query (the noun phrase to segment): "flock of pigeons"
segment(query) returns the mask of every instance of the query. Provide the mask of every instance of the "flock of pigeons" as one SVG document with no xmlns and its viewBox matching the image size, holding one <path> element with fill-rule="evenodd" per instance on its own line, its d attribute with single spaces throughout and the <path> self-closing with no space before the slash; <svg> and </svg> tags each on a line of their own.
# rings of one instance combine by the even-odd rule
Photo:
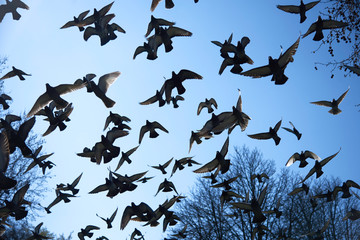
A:
<svg viewBox="0 0 360 240">
<path fill-rule="evenodd" d="M 17 181 L 6 176 L 6 171 L 13 152 L 19 147 L 23 156 L 33 160 L 25 172 L 36 166 L 40 167 L 45 175 L 46 168 L 50 169 L 56 164 L 47 160 L 53 153 L 39 156 L 42 146 L 34 151 L 27 146 L 26 142 L 29 132 L 35 124 L 35 116 L 42 116 L 50 124 L 43 136 L 50 134 L 57 128 L 61 131 L 66 130 L 66 125 L 73 110 L 72 104 L 63 99 L 62 95 L 85 88 L 90 93 L 94 93 L 104 104 L 108 108 L 112 108 L 116 102 L 106 95 L 108 89 L 121 74 L 116 71 L 101 76 L 95 84 L 95 74 L 89 74 L 71 84 L 61 84 L 54 87 L 47 83 L 45 92 L 40 95 L 27 115 L 27 119 L 17 130 L 13 128 L 12 123 L 20 121 L 20 117 L 10 114 L 0 121 L 1 132 L 0 137 L 0 189 L 4 191 L 16 187 Z M 114 126 L 91 147 L 86 147 L 76 155 L 90 159 L 95 164 L 107 163 L 120 156 L 119 162 L 114 172 L 109 169 L 109 175 L 104 182 L 88 193 L 92 194 L 107 191 L 106 196 L 111 198 L 127 191 L 134 191 L 137 187 L 137 183 L 145 183 L 154 177 L 146 177 L 147 171 L 128 176 L 116 172 L 126 162 L 131 165 L 131 156 L 138 148 L 147 131 L 151 139 L 159 136 L 158 129 L 168 134 L 168 130 L 157 121 L 148 121 L 141 127 L 139 135 L 139 145 L 125 152 L 121 151 L 114 143 L 116 139 L 127 136 L 131 129 L 127 124 L 132 120 L 111 111 L 105 122 L 104 130 Z M 254 64 L 253 60 L 244 52 L 251 39 L 245 36 L 236 45 L 232 44 L 232 35 L 222 43 L 218 41 L 211 41 L 220 48 L 220 54 L 223 59 L 219 72 L 220 75 L 230 65 L 232 73 L 255 78 L 272 76 L 271 81 L 278 85 L 285 84 L 288 79 L 284 72 L 288 64 L 294 61 L 294 57 L 300 42 L 300 37 L 283 53 L 277 58 L 269 57 L 269 64 L 243 72 L 242 64 Z M 230 160 L 226 159 L 229 143 L 228 136 L 220 151 L 216 151 L 214 159 L 195 170 L 194 173 L 211 173 L 203 178 L 211 178 L 212 187 L 224 188 L 220 201 L 222 206 L 228 202 L 235 208 L 253 212 L 253 223 L 258 223 L 257 235 L 264 234 L 265 227 L 261 225 L 266 219 L 265 214 L 276 214 L 277 218 L 281 216 L 278 203 L 274 210 L 265 211 L 260 207 L 266 195 L 266 186 L 258 197 L 250 200 L 230 191 L 230 185 L 237 177 L 216 184 L 218 173 L 224 174 L 230 169 Z M 209 139 L 225 131 L 230 134 L 237 125 L 243 132 L 252 118 L 242 111 L 241 91 L 235 105 L 228 111 L 217 114 L 212 113 L 218 107 L 215 98 L 206 99 L 198 105 L 197 116 L 206 107 L 211 117 L 200 130 L 191 132 L 189 153 L 194 142 L 201 144 L 203 138 Z M 137 204 L 133 202 L 123 210 L 120 229 L 124 229 L 130 220 L 139 221 L 151 226 L 159 226 L 159 219 L 163 216 L 163 231 L 181 221 L 174 211 L 169 210 L 175 203 L 181 201 L 182 196 L 177 193 L 174 183 L 165 178 L 158 188 L 156 195 L 160 192 L 176 192 L 175 196 L 160 205 L 154 210 L 144 202 Z M 100 39 L 100 44 L 104 45 L 117 38 L 115 31 L 126 33 L 118 24 L 109 22 L 114 18 L 115 14 L 108 14 L 114 2 L 112 2 L 99 10 L 95 9 L 93 14 L 89 16 L 90 10 L 84 11 L 60 28 L 77 27 L 82 33 L 85 41 L 96 34 Z M 146 33 L 147 41 L 136 49 L 133 58 L 146 51 L 148 60 L 156 60 L 158 48 L 164 44 L 165 52 L 169 52 L 173 49 L 172 38 L 179 36 L 192 36 L 191 32 L 174 26 L 174 22 L 152 16 Z M 142 105 L 158 103 L 159 107 L 172 103 L 174 108 L 180 107 L 177 102 L 185 100 L 181 95 L 185 93 L 184 81 L 190 79 L 202 79 L 201 75 L 183 68 L 178 73 L 172 72 L 171 78 L 167 79 L 155 95 L 140 103 Z M 0 236 L 5 232 L 6 218 L 11 217 L 20 220 L 27 216 L 26 205 L 32 204 L 24 198 L 30 185 L 26 184 L 17 191 L 11 200 L 4 200 L 0 209 L 1 224 L 0 229 Z M 321 160 L 314 152 L 307 150 L 292 155 L 286 164 L 287 167 L 299 160 L 301 169 L 308 164 L 307 158 L 315 159 L 315 164 L 301 182 L 302 186 L 293 190 L 289 195 L 297 194 L 303 191 L 307 194 L 309 189 L 304 182 L 316 172 L 316 179 L 322 175 L 322 168 L 341 151 Z M 62 201 L 66 203 L 80 191 L 76 187 L 82 177 L 82 173 L 71 183 L 61 183 L 56 186 L 56 195 L 54 201 L 44 208 L 47 213 L 51 213 L 50 209 Z M 312 24 L 302 38 L 315 32 L 313 40 L 318 41 L 324 38 L 322 30 L 346 27 L 349 24 L 333 20 L 323 20 L 319 16 L 317 21 Z M 167 174 L 166 168 L 174 161 L 170 177 L 177 171 L 194 164 L 202 165 L 189 156 L 178 160 L 172 158 L 163 164 L 151 167 Z M 339 192 L 343 192 L 342 198 L 351 197 L 349 187 L 360 188 L 353 180 L 348 180 L 328 193 L 315 196 L 312 198 L 327 198 L 327 201 L 333 201 Z M 12 13 L 13 20 L 19 20 L 21 16 L 17 11 L 18 8 L 29 9 L 21 0 L 6 1 L 6 5 L 0 5 L 0 23 L 7 13 Z M 300 6 L 277 6 L 280 10 L 300 15 L 300 24 L 306 20 L 306 12 L 321 1 L 317 1 L 306 4 L 301 0 Z M 277 133 L 280 129 L 282 120 L 265 132 L 249 134 L 250 138 L 264 140 L 272 138 L 277 146 L 281 140 Z M 313 104 L 330 107 L 329 113 L 336 115 L 340 113 L 339 105 L 349 91 L 349 88 L 337 100 L 311 102 Z M 25 80 L 25 76 L 32 76 L 13 66 L 11 71 L 2 76 L 0 81 L 17 76 L 20 80 Z M 93 225 L 89 225 L 77 232 L 80 240 L 93 236 L 92 231 L 100 228 Z M 36 226 L 30 239 L 49 239 L 39 232 L 43 222 Z M 286 131 L 293 133 L 299 141 L 302 135 L 290 121 L 291 127 L 282 127 Z M 2 93 L 0 100 L 4 110 L 10 108 L 7 102 L 12 100 L 10 96 Z M 112 223 L 117 213 L 117 208 L 109 218 L 97 216 L 106 222 L 108 228 L 112 228 Z M 344 218 L 352 220 L 360 219 L 360 211 L 354 209 Z M 186 224 L 181 232 L 173 235 L 171 239 L 186 238 Z M 329 224 L 328 221 L 323 228 L 316 232 L 312 232 L 304 235 L 319 235 L 319 240 Z M 136 228 L 130 239 L 144 239 L 143 234 Z M 265 173 L 251 176 L 259 181 L 269 178 Z M 359 76 L 360 68 L 356 66 L 344 66 Z M 155 9 L 161 0 L 152 0 L 151 11 Z M 166 9 L 174 7 L 172 0 L 165 0 Z M 233 197 L 246 199 L 241 202 L 232 202 Z M 103 236 L 96 239 L 109 239 Z M 153 31 L 153 35 L 148 37 Z"/>
</svg>

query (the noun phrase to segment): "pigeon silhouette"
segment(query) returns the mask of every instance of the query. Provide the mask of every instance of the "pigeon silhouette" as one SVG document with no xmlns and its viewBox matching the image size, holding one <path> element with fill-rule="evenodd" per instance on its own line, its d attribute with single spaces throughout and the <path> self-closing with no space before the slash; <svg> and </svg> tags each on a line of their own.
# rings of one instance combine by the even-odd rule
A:
<svg viewBox="0 0 360 240">
<path fill-rule="evenodd" d="M 281 10 L 289 13 L 298 14 L 300 15 L 300 23 L 303 23 L 306 19 L 306 12 L 311 9 L 319 3 L 321 1 L 316 1 L 305 4 L 304 4 L 302 0 L 301 0 L 300 5 L 296 6 L 297 5 L 277 5 L 277 8 Z"/>
<path fill-rule="evenodd" d="M 85 18 L 90 11 L 90 9 L 79 14 L 78 18 L 77 16 L 76 18 L 74 15 L 73 20 L 69 21 L 60 28 L 61 29 L 69 28 L 70 27 L 77 26 L 79 30 L 79 31 L 83 31 L 85 26 L 89 25 L 93 23 L 88 17 L 87 21 L 84 21 Z"/>
<path fill-rule="evenodd" d="M 6 4 L 0 5 L 0 24 L 7 13 L 11 13 L 12 15 L 13 20 L 18 20 L 22 17 L 21 16 L 17 11 L 18 8 L 29 10 L 29 6 L 28 6 L 23 2 L 20 0 L 11 0 L 13 1 L 6 0 Z"/>
<path fill-rule="evenodd" d="M 147 120 L 145 125 L 141 127 L 139 137 L 139 144 L 140 144 L 142 140 L 145 133 L 149 131 L 151 133 L 149 133 L 150 138 L 155 138 L 159 135 L 156 131 L 155 129 L 159 129 L 167 133 L 168 133 L 168 129 L 167 131 L 161 124 L 156 121 L 151 122 Z"/>
<path fill-rule="evenodd" d="M 253 78 L 258 78 L 272 75 L 272 77 L 271 81 L 275 81 L 276 86 L 277 85 L 281 85 L 285 83 L 288 79 L 288 78 L 284 73 L 284 71 L 289 62 L 293 62 L 293 57 L 292 57 L 296 52 L 299 45 L 300 38 L 298 38 L 296 42 L 289 48 L 284 52 L 286 53 L 279 55 L 281 56 L 277 59 L 273 59 L 270 55 L 269 58 L 269 64 L 267 65 L 252 69 L 245 72 L 239 73 L 242 75 L 246 76 L 250 76 Z"/>
<path fill-rule="evenodd" d="M 25 80 L 24 75 L 27 76 L 31 76 L 31 74 L 28 74 L 19 69 L 18 69 L 13 66 L 12 67 L 12 71 L 11 71 L 7 73 L 2 77 L 1 76 L 0 80 L 3 80 L 16 76 L 21 80 L 23 81 Z"/>
<path fill-rule="evenodd" d="M 315 31 L 315 34 L 313 38 L 314 41 L 319 41 L 323 39 L 324 38 L 323 31 L 325 29 L 333 29 L 340 28 L 348 26 L 348 23 L 340 22 L 342 21 L 330 20 L 323 20 L 319 15 L 318 18 L 316 22 L 312 23 L 307 32 L 301 37 L 304 38 Z"/>
<path fill-rule="evenodd" d="M 110 217 L 111 218 L 104 218 L 100 216 L 97 214 L 95 215 L 97 216 L 106 222 L 107 226 L 108 229 L 112 228 L 112 222 L 113 222 L 118 210 L 118 207 L 114 212 Z"/>
<path fill-rule="evenodd" d="M 273 139 L 275 143 L 275 145 L 277 145 L 279 144 L 281 139 L 277 134 L 278 131 L 281 125 L 282 120 L 280 120 L 275 126 L 274 128 L 270 127 L 268 132 L 261 133 L 248 135 L 251 138 L 261 140 Z"/>
<path fill-rule="evenodd" d="M 339 104 L 341 103 L 348 92 L 349 91 L 349 87 L 347 91 L 346 91 L 337 99 L 335 100 L 334 98 L 331 102 L 329 101 L 325 101 L 327 100 L 321 101 L 311 102 L 312 104 L 329 107 L 331 108 L 328 112 L 334 115 L 336 115 L 342 112 L 339 108 Z"/>
<path fill-rule="evenodd" d="M 283 127 L 282 128 L 287 131 L 294 134 L 297 138 L 299 141 L 302 135 L 295 127 L 293 123 L 290 121 L 289 122 L 292 127 L 292 130 L 291 128 Z"/>
</svg>

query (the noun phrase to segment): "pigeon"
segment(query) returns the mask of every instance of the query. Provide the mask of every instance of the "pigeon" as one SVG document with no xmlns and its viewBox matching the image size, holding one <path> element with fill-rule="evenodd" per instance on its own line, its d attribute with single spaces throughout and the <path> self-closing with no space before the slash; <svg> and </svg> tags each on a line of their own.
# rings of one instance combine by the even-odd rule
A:
<svg viewBox="0 0 360 240">
<path fill-rule="evenodd" d="M 6 120 L 0 119 L 0 128 L 4 128 L 7 135 L 8 140 L 9 144 L 10 153 L 13 153 L 16 149 L 16 147 L 20 148 L 21 152 L 24 157 L 30 156 L 32 153 L 31 149 L 26 145 L 26 140 L 29 133 L 35 123 L 35 117 L 33 117 L 29 119 L 22 123 L 17 131 L 11 127 L 10 117 L 6 117 Z"/>
<path fill-rule="evenodd" d="M 97 214 L 95 215 L 97 216 L 106 222 L 108 230 L 110 228 L 112 228 L 112 223 L 117 213 L 118 209 L 118 207 L 114 212 L 110 217 L 111 218 L 104 218 L 100 216 Z"/>
<path fill-rule="evenodd" d="M 183 94 L 186 90 L 182 83 L 186 80 L 189 79 L 197 79 L 201 80 L 203 77 L 200 75 L 192 71 L 186 69 L 182 69 L 176 74 L 173 70 L 172 72 L 172 76 L 171 78 L 166 80 L 163 85 L 160 91 L 161 96 L 165 91 L 165 99 L 167 103 L 170 103 L 171 99 L 171 94 L 173 89 L 176 88 L 179 95 Z"/>
<path fill-rule="evenodd" d="M 92 22 L 89 17 L 87 20 L 88 21 L 84 21 L 85 18 L 90 11 L 90 9 L 79 14 L 79 16 L 77 17 L 74 16 L 73 18 L 74 20 L 69 21 L 60 28 L 61 29 L 69 28 L 70 27 L 77 26 L 80 32 L 84 30 L 84 26 L 92 24 Z"/>
<path fill-rule="evenodd" d="M 3 107 L 3 111 L 4 110 L 10 109 L 8 108 L 10 107 L 6 101 L 12 101 L 12 98 L 6 94 L 1 94 L 0 97 L 0 103 Z"/>
<path fill-rule="evenodd" d="M 266 173 L 262 173 L 260 174 L 252 174 L 250 178 L 251 178 L 251 180 L 257 179 L 259 183 L 263 182 L 262 179 L 262 178 L 269 179 L 269 177 Z"/>
<path fill-rule="evenodd" d="M 22 17 L 21 16 L 17 11 L 18 8 L 29 10 L 29 6 L 28 6 L 23 2 L 20 0 L 12 0 L 11 2 L 8 0 L 6 0 L 6 4 L 0 5 L 0 24 L 7 13 L 11 13 L 12 15 L 13 20 L 18 20 Z"/>
<path fill-rule="evenodd" d="M 295 127 L 293 123 L 290 121 L 289 122 L 292 127 L 292 129 L 286 127 L 282 127 L 283 129 L 291 133 L 295 134 L 298 140 L 300 140 L 300 139 L 302 135 Z"/>
<path fill-rule="evenodd" d="M 253 198 L 251 201 L 251 203 L 246 202 L 230 202 L 230 203 L 233 207 L 234 208 L 238 208 L 250 211 L 252 211 L 254 214 L 252 221 L 252 223 L 259 223 L 263 222 L 267 219 L 264 215 L 262 211 L 261 206 L 265 198 L 266 193 L 267 189 L 267 185 L 264 189 L 262 189 L 258 198 Z"/>
<path fill-rule="evenodd" d="M 121 73 L 118 71 L 110 73 L 104 75 L 100 77 L 97 85 L 93 80 L 89 80 L 85 77 L 82 81 L 81 79 L 76 80 L 74 84 L 78 84 L 80 85 L 85 82 L 87 88 L 87 92 L 94 92 L 95 95 L 102 100 L 104 104 L 107 108 L 111 108 L 115 105 L 115 101 L 114 101 L 106 96 L 106 93 L 108 89 L 116 80 L 120 75 Z"/>
<path fill-rule="evenodd" d="M 70 184 L 66 184 L 60 183 L 62 184 L 57 184 L 57 188 L 56 188 L 57 190 L 66 191 L 71 191 L 73 195 L 76 195 L 79 191 L 80 190 L 75 188 L 78 184 L 81 178 L 83 173 L 82 173 Z"/>
<path fill-rule="evenodd" d="M 120 228 L 122 230 L 126 227 L 128 223 L 134 215 L 140 218 L 142 222 L 143 221 L 148 221 L 155 216 L 155 214 L 151 207 L 146 204 L 147 203 L 142 202 L 138 205 L 136 205 L 133 201 L 130 206 L 127 206 L 124 210 L 121 221 Z"/>
<path fill-rule="evenodd" d="M 24 197 L 30 186 L 30 184 L 27 184 L 17 190 L 13 197 L 11 201 L 9 201 L 5 199 L 4 202 L 5 206 L 1 207 L 0 210 L 0 218 L 4 218 L 10 215 L 11 216 L 15 217 L 15 221 L 20 220 L 26 217 L 28 213 L 28 212 L 24 206 L 21 205 L 26 204 L 30 205 L 31 203 L 25 200 Z"/>
<path fill-rule="evenodd" d="M 178 95 L 175 97 L 171 97 L 171 102 L 173 103 L 173 107 L 176 108 L 180 107 L 179 106 L 177 102 L 179 101 L 183 101 L 185 100 L 182 96 Z"/>
<path fill-rule="evenodd" d="M 86 86 L 86 84 L 85 83 L 77 84 L 61 84 L 55 87 L 50 86 L 47 82 L 46 85 L 46 91 L 39 97 L 38 98 L 33 106 L 27 115 L 27 117 L 30 117 L 34 115 L 52 101 L 54 101 L 57 109 L 62 109 L 66 107 L 69 103 L 65 100 L 60 97 L 62 95 L 82 88 Z"/>
<path fill-rule="evenodd" d="M 51 213 L 50 209 L 55 205 L 62 201 L 66 202 L 64 203 L 68 203 L 72 200 L 69 199 L 72 197 L 77 197 L 74 195 L 70 194 L 61 192 L 61 190 L 56 190 L 56 198 L 46 207 L 45 208 L 45 209 L 48 214 Z"/>
<path fill-rule="evenodd" d="M 136 228 L 135 228 L 131 235 L 130 240 L 144 240 L 144 237 L 140 231 Z M 137 236 L 139 236 L 139 238 L 134 238 Z"/>
<path fill-rule="evenodd" d="M 12 67 L 12 71 L 9 72 L 2 77 L 1 76 L 0 80 L 4 80 L 15 76 L 19 76 L 17 77 L 22 81 L 24 81 L 25 80 L 24 75 L 27 76 L 31 76 L 31 74 L 28 74 L 19 69 L 18 69 L 13 66 Z"/>
<path fill-rule="evenodd" d="M 32 234 L 33 235 L 29 237 L 25 240 L 37 240 L 48 239 L 52 239 L 52 237 L 45 236 L 41 234 L 40 229 L 43 224 L 43 222 L 39 223 L 35 228 L 33 232 L 31 229 Z"/>
<path fill-rule="evenodd" d="M 218 106 L 216 100 L 214 98 L 210 98 L 210 99 L 205 98 L 205 102 L 200 102 L 197 110 L 197 115 L 199 115 L 203 108 L 207 108 L 208 112 L 209 113 L 211 113 L 215 110 L 211 107 L 213 106 L 217 109 Z"/>
<path fill-rule="evenodd" d="M 302 235 L 299 237 L 310 236 L 315 236 L 316 238 L 313 237 L 313 239 L 323 239 L 322 234 L 327 229 L 330 224 L 330 218 L 329 220 L 325 222 L 324 226 L 322 228 L 317 230 L 318 231 L 313 231 Z"/>
<path fill-rule="evenodd" d="M 240 178 L 240 175 L 236 176 L 232 178 L 225 180 L 224 180 L 220 183 L 210 186 L 216 188 L 224 187 L 226 191 L 227 190 L 230 190 L 231 188 L 230 183 L 234 182 L 239 176 Z"/>
<path fill-rule="evenodd" d="M 355 182 L 351 180 L 347 180 L 346 182 L 343 182 L 342 186 L 336 186 L 333 191 L 334 196 L 336 196 L 339 191 L 342 191 L 343 193 L 341 197 L 342 198 L 349 198 L 351 196 L 350 191 L 350 187 L 354 187 L 355 188 L 360 189 L 360 186 Z"/>
<path fill-rule="evenodd" d="M 290 196 L 297 194 L 302 191 L 305 191 L 306 196 L 307 195 L 309 191 L 309 188 L 306 184 L 302 183 L 302 186 L 294 189 L 294 190 L 287 194 Z"/>
<path fill-rule="evenodd" d="M 225 158 L 225 157 L 228 151 L 229 142 L 229 138 L 228 136 L 226 140 L 224 143 L 220 152 L 218 151 L 216 152 L 216 156 L 214 159 L 198 169 L 192 172 L 199 173 L 201 173 L 210 172 L 217 168 L 220 169 L 220 170 L 222 174 L 226 173 L 229 169 L 230 165 L 230 160 L 226 159 Z"/>
<path fill-rule="evenodd" d="M 318 4 L 321 1 L 316 1 L 305 4 L 304 4 L 302 0 L 301 1 L 299 6 L 291 5 L 277 5 L 277 8 L 283 11 L 290 13 L 296 14 L 300 14 L 300 23 L 303 23 L 306 19 L 306 12 Z"/>
<path fill-rule="evenodd" d="M 350 208 L 352 209 L 348 212 L 347 213 L 343 219 L 343 221 L 345 221 L 349 219 L 352 221 L 354 221 L 360 218 L 360 211 L 353 208 Z"/>
<path fill-rule="evenodd" d="M 165 192 L 175 191 L 178 195 L 178 193 L 176 189 L 174 184 L 170 181 L 169 181 L 165 178 L 163 182 L 159 185 L 157 193 L 156 192 L 155 197 L 160 191 Z"/>
<path fill-rule="evenodd" d="M 96 23 L 98 24 L 105 15 L 109 12 L 114 2 L 114 1 L 109 4 L 105 6 L 98 11 L 98 10 L 94 8 L 94 12 L 93 14 L 89 16 L 84 19 L 84 22 L 89 23 L 86 25 L 94 24 L 92 23 Z"/>
<path fill-rule="evenodd" d="M 246 76 L 250 76 L 253 78 L 258 78 L 272 75 L 272 77 L 271 81 L 275 81 L 276 86 L 277 85 L 281 85 L 285 83 L 288 79 L 288 78 L 284 73 L 284 71 L 289 62 L 293 62 L 293 56 L 296 52 L 299 45 L 300 39 L 299 37 L 296 42 L 290 47 L 287 49 L 285 53 L 280 55 L 281 56 L 277 59 L 273 59 L 270 55 L 269 58 L 269 64 L 267 65 L 252 69 L 245 72 L 239 73 L 242 75 Z"/>
<path fill-rule="evenodd" d="M 111 40 L 109 29 L 108 30 L 109 23 L 115 16 L 115 14 L 110 14 L 100 18 L 98 22 L 95 23 L 95 27 L 88 26 L 85 30 L 83 36 L 84 40 L 87 41 L 90 37 L 95 35 L 99 36 L 101 46 L 105 45 L 107 43 Z M 122 32 L 126 32 L 123 30 L 122 28 Z"/>
<path fill-rule="evenodd" d="M 153 41 L 149 41 L 149 43 L 144 42 L 142 46 L 138 46 L 135 50 L 133 57 L 133 59 L 135 59 L 137 55 L 138 55 L 144 52 L 147 52 L 147 59 L 149 60 L 153 60 L 157 59 L 157 51 L 158 47 L 154 45 L 156 43 Z"/>
<path fill-rule="evenodd" d="M 340 22 L 342 21 L 330 20 L 322 20 L 322 19 L 319 15 L 318 18 L 316 22 L 312 23 L 307 32 L 301 37 L 304 38 L 315 31 L 315 34 L 313 38 L 314 41 L 319 41 L 323 39 L 324 37 L 323 32 L 321 32 L 325 29 L 333 29 L 340 28 L 348 26 L 348 23 Z"/>
<path fill-rule="evenodd" d="M 250 138 L 262 140 L 273 139 L 275 143 L 275 145 L 278 145 L 281 139 L 277 134 L 277 132 L 279 129 L 281 125 L 282 120 L 280 120 L 275 126 L 274 128 L 270 127 L 268 132 L 261 133 L 248 135 Z"/>
<path fill-rule="evenodd" d="M 222 43 L 218 41 L 210 41 L 214 44 L 220 47 L 220 53 L 221 57 L 226 58 L 230 55 L 228 55 L 229 50 L 233 50 L 235 47 L 232 43 L 231 45 L 233 34 L 231 34 L 228 39 L 229 40 L 225 40 L 224 43 Z"/>
<path fill-rule="evenodd" d="M 157 166 L 151 166 L 151 167 L 159 170 L 163 173 L 161 174 L 166 174 L 167 172 L 166 173 L 165 168 L 169 166 L 169 165 L 173 159 L 172 157 L 171 159 L 166 162 L 166 163 L 162 165 L 160 164 Z"/>
<path fill-rule="evenodd" d="M 53 113 L 53 110 L 46 106 L 45 107 L 44 109 L 47 116 L 47 118 L 43 120 L 45 120 L 49 121 L 50 124 L 48 128 L 43 135 L 44 136 L 46 136 L 52 132 L 58 127 L 59 127 L 60 131 L 63 131 L 67 127 L 64 122 L 65 121 L 69 121 L 69 117 L 73 110 L 73 108 L 72 103 L 68 104 L 64 109 L 59 110 L 55 112 L 55 116 Z"/>
<path fill-rule="evenodd" d="M 100 228 L 96 226 L 92 225 L 87 225 L 84 230 L 82 227 L 79 233 L 78 231 L 78 236 L 80 240 L 85 240 L 85 236 L 91 238 L 93 235 L 93 233 L 89 231 L 95 230 L 99 230 Z"/>
<path fill-rule="evenodd" d="M 54 164 L 52 162 L 48 161 L 43 161 L 46 159 L 54 154 L 55 153 L 47 154 L 43 155 L 39 157 L 38 156 L 42 148 L 42 146 L 41 146 L 37 148 L 36 151 L 26 158 L 32 158 L 33 160 L 33 161 L 27 168 L 24 173 L 28 172 L 30 170 L 37 165 L 43 169 L 43 174 L 45 174 L 45 170 L 47 166 L 50 170 L 52 168 Z M 47 164 L 45 163 L 49 162 L 52 164 Z"/>
<path fill-rule="evenodd" d="M 308 158 L 311 158 L 315 160 L 320 161 L 321 159 L 319 156 L 312 152 L 308 150 L 304 150 L 306 151 L 301 151 L 301 153 L 296 152 L 290 157 L 286 164 L 286 167 L 288 167 L 292 165 L 296 161 L 300 161 L 299 168 L 303 168 L 309 163 L 305 160 Z"/>
<path fill-rule="evenodd" d="M 128 117 L 119 115 L 120 114 L 114 113 L 113 114 L 110 110 L 110 113 L 108 117 L 106 118 L 105 125 L 103 130 L 104 130 L 108 127 L 111 122 L 121 130 L 127 129 L 130 130 L 132 129 L 127 125 L 122 122 L 129 122 L 131 121 Z"/>
<path fill-rule="evenodd" d="M 155 129 L 159 129 L 167 133 L 168 133 L 168 129 L 167 131 L 161 124 L 156 121 L 151 122 L 147 120 L 145 125 L 141 127 L 140 131 L 139 140 L 139 144 L 140 144 L 142 140 L 145 133 L 149 131 L 150 131 L 150 138 L 155 138 L 159 135 L 156 131 Z"/>
<path fill-rule="evenodd" d="M 340 152 L 341 148 L 340 149 L 337 153 L 336 153 L 320 161 L 315 161 L 315 165 L 314 166 L 309 172 L 306 176 L 300 183 L 302 183 L 304 182 L 311 176 L 315 173 L 316 173 L 316 178 L 318 178 L 323 174 L 322 167 L 324 166 L 331 160 Z"/>
<path fill-rule="evenodd" d="M 122 156 L 121 157 L 117 166 L 115 170 L 116 171 L 120 168 L 125 161 L 129 163 L 130 164 L 132 162 L 129 157 L 130 155 L 136 151 L 139 146 L 135 147 L 127 151 L 126 153 L 122 152 L 121 153 Z"/>
<path fill-rule="evenodd" d="M 172 236 L 182 238 L 184 238 L 182 239 L 186 238 L 187 235 L 186 234 L 187 224 L 185 224 L 183 228 L 181 228 L 183 229 L 174 234 L 172 234 Z"/>
<path fill-rule="evenodd" d="M 321 101 L 311 102 L 312 104 L 329 107 L 331 108 L 328 112 L 334 115 L 336 115 L 342 112 L 339 108 L 339 104 L 341 103 L 348 92 L 350 88 L 348 88 L 348 90 L 343 93 L 337 100 L 333 99 L 330 103 L 330 101 Z"/>
</svg>

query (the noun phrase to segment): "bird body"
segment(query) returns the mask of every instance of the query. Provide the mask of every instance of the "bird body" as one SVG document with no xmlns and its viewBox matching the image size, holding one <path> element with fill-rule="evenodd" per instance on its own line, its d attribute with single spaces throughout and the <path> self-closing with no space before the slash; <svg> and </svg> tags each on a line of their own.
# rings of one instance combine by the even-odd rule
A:
<svg viewBox="0 0 360 240">
<path fill-rule="evenodd" d="M 2 77 L 1 76 L 0 80 L 4 80 L 15 76 L 19 76 L 17 77 L 22 81 L 24 81 L 25 80 L 24 75 L 29 76 L 31 76 L 31 74 L 28 74 L 21 70 L 16 68 L 13 65 L 12 67 L 12 71 L 9 72 Z"/>
<path fill-rule="evenodd" d="M 12 0 L 11 2 L 8 0 L 6 0 L 6 4 L 0 5 L 0 24 L 7 13 L 11 13 L 12 15 L 13 20 L 18 20 L 22 17 L 21 16 L 17 11 L 18 8 L 29 10 L 29 6 L 28 6 L 23 2 L 20 0 Z"/>
</svg>

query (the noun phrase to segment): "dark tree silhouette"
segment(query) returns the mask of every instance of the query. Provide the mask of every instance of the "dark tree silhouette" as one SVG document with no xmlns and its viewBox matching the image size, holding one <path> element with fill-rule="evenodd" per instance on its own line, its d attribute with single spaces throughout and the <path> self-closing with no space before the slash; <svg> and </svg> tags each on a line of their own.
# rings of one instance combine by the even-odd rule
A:
<svg viewBox="0 0 360 240">
<path fill-rule="evenodd" d="M 291 239 L 311 239 L 315 236 L 306 236 L 309 232 L 314 232 L 323 227 L 329 219 L 329 227 L 323 234 L 326 239 L 356 239 L 360 234 L 360 225 L 358 221 L 343 220 L 344 215 L 353 208 L 360 209 L 359 199 L 352 197 L 343 199 L 339 193 L 333 201 L 328 202 L 324 199 L 311 197 L 331 191 L 337 186 L 341 186 L 343 182 L 338 179 L 322 177 L 311 182 L 309 193 L 301 192 L 290 196 L 289 193 L 299 186 L 300 176 L 292 172 L 288 168 L 282 169 L 279 173 L 275 173 L 275 165 L 273 161 L 264 159 L 259 150 L 250 150 L 245 146 L 241 148 L 235 148 L 235 155 L 231 158 L 232 166 L 227 174 L 218 177 L 218 183 L 235 176 L 240 176 L 230 184 L 232 191 L 244 197 L 249 194 L 248 200 L 250 203 L 252 198 L 257 198 L 266 186 L 266 195 L 260 207 L 266 219 L 261 223 L 253 223 L 254 213 L 232 208 L 232 203 L 246 201 L 243 199 L 234 197 L 222 207 L 220 202 L 223 189 L 211 187 L 210 179 L 199 178 L 189 196 L 176 205 L 176 212 L 183 224 L 177 224 L 170 230 L 172 234 L 178 232 L 187 224 L 186 234 L 188 239 L 202 239 L 206 240 L 219 239 Z M 252 175 L 265 173 L 270 179 L 262 178 L 261 182 Z M 316 200 L 317 206 L 313 207 L 310 199 Z"/>
<path fill-rule="evenodd" d="M 357 0 L 328 0 L 324 2 L 325 6 L 325 11 L 320 13 L 325 17 L 334 20 L 345 22 L 349 24 L 347 27 L 343 28 L 335 29 L 331 29 L 329 34 L 327 34 L 326 40 L 324 39 L 321 44 L 319 48 L 323 45 L 328 46 L 328 51 L 331 56 L 334 57 L 333 60 L 326 63 L 316 63 L 316 65 L 320 64 L 332 67 L 331 73 L 337 68 L 349 72 L 344 65 L 355 66 L 359 66 L 360 62 L 360 2 Z M 336 49 L 335 45 L 339 43 L 345 43 L 350 50 L 349 55 L 341 59 L 338 57 L 335 58 L 335 53 Z"/>
</svg>

